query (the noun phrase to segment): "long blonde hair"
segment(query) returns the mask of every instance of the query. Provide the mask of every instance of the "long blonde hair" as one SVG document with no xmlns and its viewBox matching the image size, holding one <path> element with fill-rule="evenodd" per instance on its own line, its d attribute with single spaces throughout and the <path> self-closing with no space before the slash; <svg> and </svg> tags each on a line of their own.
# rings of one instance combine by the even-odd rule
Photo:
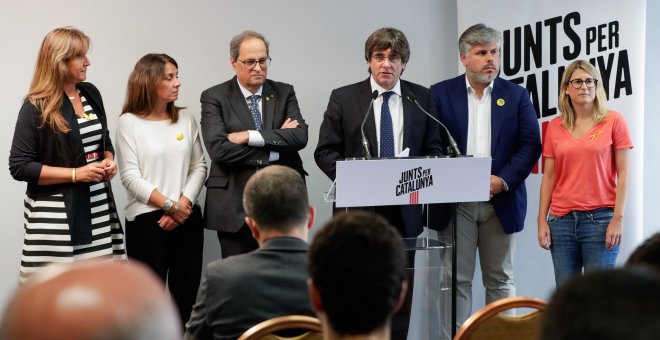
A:
<svg viewBox="0 0 660 340">
<path fill-rule="evenodd" d="M 68 71 L 67 61 L 72 58 L 86 55 L 90 46 L 90 38 L 81 31 L 68 25 L 67 27 L 57 28 L 48 33 L 42 42 L 29 91 L 25 99 L 32 103 L 42 114 L 42 126 L 48 125 L 52 130 L 67 133 L 70 129 L 60 110 L 61 103 L 64 98 L 64 83 L 68 76 Z"/>
<path fill-rule="evenodd" d="M 595 125 L 601 122 L 606 118 L 608 111 L 606 104 L 606 96 L 599 70 L 585 60 L 576 60 L 567 66 L 562 77 L 562 87 L 558 101 L 558 107 L 561 113 L 562 121 L 563 125 L 568 129 L 573 129 L 575 124 L 575 112 L 570 97 L 566 92 L 570 85 L 569 81 L 571 76 L 576 70 L 581 69 L 590 75 L 596 82 L 596 89 L 592 115 Z"/>
</svg>

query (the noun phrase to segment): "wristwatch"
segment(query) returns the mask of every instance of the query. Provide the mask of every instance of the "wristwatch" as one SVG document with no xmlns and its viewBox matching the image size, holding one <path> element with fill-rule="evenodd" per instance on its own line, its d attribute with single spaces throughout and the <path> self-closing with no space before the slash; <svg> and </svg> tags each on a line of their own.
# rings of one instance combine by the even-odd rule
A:
<svg viewBox="0 0 660 340">
<path fill-rule="evenodd" d="M 174 202 L 170 199 L 168 198 L 163 205 L 161 209 L 163 211 L 168 214 L 174 204 Z"/>
</svg>

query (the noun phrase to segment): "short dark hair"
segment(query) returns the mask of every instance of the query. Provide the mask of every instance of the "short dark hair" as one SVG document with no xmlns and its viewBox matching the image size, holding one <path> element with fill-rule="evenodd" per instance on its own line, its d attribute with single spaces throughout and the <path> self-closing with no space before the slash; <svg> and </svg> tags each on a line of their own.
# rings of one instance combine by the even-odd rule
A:
<svg viewBox="0 0 660 340">
<path fill-rule="evenodd" d="M 246 30 L 232 38 L 230 42 L 230 55 L 234 60 L 238 59 L 242 42 L 250 38 L 256 38 L 262 40 L 265 44 L 267 55 L 269 55 L 269 43 L 262 34 L 258 33 L 258 32 Z"/>
<path fill-rule="evenodd" d="M 645 271 L 638 268 L 623 268 L 590 272 L 582 276 L 576 276 L 560 286 L 552 296 L 543 315 L 540 333 L 540 340 L 587 339 L 611 340 L 620 339 L 656 339 L 660 333 L 660 276 L 652 271 Z"/>
<path fill-rule="evenodd" d="M 626 262 L 626 266 L 643 266 L 654 269 L 660 273 L 660 233 L 655 233 L 635 249 Z"/>
<path fill-rule="evenodd" d="M 373 32 L 367 39 L 365 43 L 365 57 L 366 61 L 370 60 L 374 51 L 382 51 L 391 48 L 393 54 L 398 54 L 401 58 L 402 63 L 407 63 L 410 57 L 410 49 L 408 41 L 404 33 L 398 29 L 386 27 L 387 28 L 381 28 Z"/>
<path fill-rule="evenodd" d="M 397 230 L 383 218 L 375 214 L 364 212 L 349 212 L 336 215 L 316 235 L 310 248 L 309 257 L 309 274 L 321 298 L 323 307 L 327 314 L 328 321 L 334 330 L 340 334 L 365 334 L 383 326 L 391 315 L 398 301 L 405 278 L 406 259 L 403 242 Z"/>
<path fill-rule="evenodd" d="M 272 165 L 257 171 L 248 181 L 243 192 L 243 204 L 246 214 L 257 222 L 260 228 L 267 229 L 277 229 L 287 231 L 306 222 L 309 217 L 309 207 L 307 189 L 302 176 L 296 171 L 286 166 Z"/>
</svg>

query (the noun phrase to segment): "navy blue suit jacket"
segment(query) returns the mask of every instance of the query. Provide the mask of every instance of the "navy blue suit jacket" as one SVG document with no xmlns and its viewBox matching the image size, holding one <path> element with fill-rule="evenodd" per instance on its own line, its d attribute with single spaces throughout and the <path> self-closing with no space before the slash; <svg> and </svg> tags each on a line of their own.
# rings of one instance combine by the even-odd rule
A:
<svg viewBox="0 0 660 340">
<path fill-rule="evenodd" d="M 526 189 L 524 181 L 537 163 L 541 153 L 541 145 L 538 121 L 527 91 L 519 85 L 497 77 L 494 81 L 491 104 L 491 155 L 492 159 L 491 174 L 502 178 L 509 187 L 509 191 L 497 194 L 491 200 L 504 231 L 509 234 L 522 231 L 527 207 Z M 468 105 L 465 74 L 437 83 L 430 88 L 432 98 L 435 104 L 440 119 L 447 127 L 455 139 L 462 154 L 466 154 L 468 122 Z"/>
</svg>

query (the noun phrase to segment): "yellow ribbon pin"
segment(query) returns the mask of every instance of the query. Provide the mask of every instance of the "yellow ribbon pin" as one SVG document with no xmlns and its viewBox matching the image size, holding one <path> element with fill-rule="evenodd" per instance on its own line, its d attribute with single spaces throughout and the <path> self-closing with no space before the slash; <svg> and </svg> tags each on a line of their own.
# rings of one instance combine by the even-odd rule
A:
<svg viewBox="0 0 660 340">
<path fill-rule="evenodd" d="M 176 137 L 176 139 L 180 141 L 184 139 L 184 135 L 181 131 Z"/>
<path fill-rule="evenodd" d="M 88 113 L 84 113 L 82 114 L 84 119 L 89 120 L 96 118 L 97 117 L 93 114 L 95 113 L 86 114 Z"/>
<path fill-rule="evenodd" d="M 505 100 L 501 98 L 497 99 L 496 103 L 498 106 L 503 107 L 505 104 Z"/>
<path fill-rule="evenodd" d="M 598 136 L 603 133 L 599 130 L 589 136 L 592 141 Z"/>
</svg>

